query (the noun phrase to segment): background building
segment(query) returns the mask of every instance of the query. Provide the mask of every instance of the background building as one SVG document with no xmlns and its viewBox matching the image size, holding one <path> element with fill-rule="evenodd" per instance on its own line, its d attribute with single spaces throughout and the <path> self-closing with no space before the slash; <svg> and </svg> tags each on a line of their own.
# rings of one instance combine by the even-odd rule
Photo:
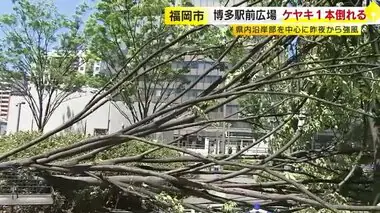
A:
<svg viewBox="0 0 380 213">
<path fill-rule="evenodd" d="M 254 132 L 250 124 L 245 122 L 230 122 L 219 126 L 209 127 L 195 134 L 191 135 L 186 139 L 180 142 L 178 145 L 193 149 L 202 149 L 205 147 L 216 154 L 219 153 L 234 153 L 251 144 L 262 135 L 260 132 Z M 190 71 L 183 76 L 190 84 L 194 82 L 212 66 L 212 62 L 206 58 L 197 58 L 189 57 L 183 61 L 173 62 L 172 69 L 180 69 L 185 67 L 189 68 Z M 224 64 L 217 69 L 213 70 L 184 95 L 179 102 L 182 102 L 194 99 L 198 96 L 214 82 L 218 80 L 224 74 L 224 70 L 229 67 L 226 61 Z M 221 119 L 225 117 L 234 118 L 238 118 L 241 116 L 239 104 L 237 100 L 230 102 L 208 114 L 209 119 Z M 247 153 L 252 154 L 260 153 L 265 154 L 268 152 L 268 145 L 267 141 L 256 146 Z M 191 133 L 200 128 L 200 126 L 172 131 L 174 138 L 183 135 Z M 182 91 L 179 91 L 175 88 L 171 88 L 165 91 L 174 95 L 179 95 Z M 156 94 L 161 95 L 162 91 L 157 91 Z M 207 144 L 205 138 L 210 140 Z M 189 58 L 193 59 L 191 62 Z M 175 90 L 174 92 L 170 90 Z"/>
<path fill-rule="evenodd" d="M 108 103 L 99 108 L 92 114 L 86 118 L 71 127 L 65 131 L 76 132 L 88 135 L 88 134 L 92 135 L 105 134 L 109 131 L 111 133 L 120 130 L 122 126 L 127 124 L 127 122 L 114 105 L 119 103 L 119 107 L 123 107 L 122 103 L 108 102 Z M 54 129 L 66 122 L 76 114 L 81 111 L 93 96 L 93 92 L 89 89 L 83 89 L 85 92 L 78 92 L 71 95 L 56 109 L 43 131 L 49 131 Z M 26 102 L 24 96 L 12 96 L 10 100 L 9 109 L 9 116 L 7 130 L 7 134 L 15 133 L 17 129 L 17 121 L 20 116 L 19 131 L 36 131 L 37 127 L 33 118 L 32 112 Z M 19 108 L 18 107 L 19 103 L 21 108 L 19 116 L 18 112 Z"/>
<path fill-rule="evenodd" d="M 6 121 L 8 118 L 9 103 L 11 95 L 11 88 L 9 84 L 3 84 L 0 88 L 0 118 L 4 121 Z"/>
</svg>

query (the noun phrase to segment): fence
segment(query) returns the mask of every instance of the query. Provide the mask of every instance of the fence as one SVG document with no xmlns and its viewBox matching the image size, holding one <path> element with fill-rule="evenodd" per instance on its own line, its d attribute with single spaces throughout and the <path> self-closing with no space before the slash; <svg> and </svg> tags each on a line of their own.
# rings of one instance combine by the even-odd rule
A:
<svg viewBox="0 0 380 213">
<path fill-rule="evenodd" d="M 24 169 L 19 169 L 12 168 L 0 171 L 0 206 L 11 206 L 34 205 L 53 205 L 53 198 L 52 196 L 53 192 L 52 188 L 48 186 L 44 179 L 40 178 L 37 173 L 30 170 Z M 0 210 L 4 210 L 1 207 Z"/>
</svg>

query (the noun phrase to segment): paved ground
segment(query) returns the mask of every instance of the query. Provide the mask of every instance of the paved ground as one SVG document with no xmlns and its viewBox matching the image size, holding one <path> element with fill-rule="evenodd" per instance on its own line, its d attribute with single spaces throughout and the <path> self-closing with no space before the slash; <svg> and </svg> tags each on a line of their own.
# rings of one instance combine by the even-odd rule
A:
<svg viewBox="0 0 380 213">
<path fill-rule="evenodd" d="M 243 201 L 247 202 L 252 203 L 252 207 L 255 203 L 259 203 L 262 201 L 261 200 L 253 198 L 243 196 L 235 195 L 227 195 L 223 193 L 213 191 L 209 191 L 209 193 L 222 197 L 228 198 L 229 199 L 233 199 L 239 201 Z M 210 206 L 208 205 L 215 206 L 211 201 L 201 198 L 190 197 L 184 200 L 184 201 L 190 204 L 193 204 L 199 206 L 205 207 Z M 229 182 L 234 183 L 255 183 L 255 181 L 252 176 L 248 176 L 244 177 L 234 178 L 228 180 Z M 219 175 L 200 175 L 198 179 L 205 180 L 210 180 L 216 177 L 221 176 Z M 215 205 L 218 206 L 220 206 L 220 205 Z"/>
</svg>

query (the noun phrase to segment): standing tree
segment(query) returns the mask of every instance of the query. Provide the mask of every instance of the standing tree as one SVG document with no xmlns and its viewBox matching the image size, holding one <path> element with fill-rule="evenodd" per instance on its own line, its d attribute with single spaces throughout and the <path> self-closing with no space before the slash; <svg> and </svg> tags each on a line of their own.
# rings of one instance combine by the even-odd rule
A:
<svg viewBox="0 0 380 213">
<path fill-rule="evenodd" d="M 86 34 L 89 56 L 104 62 L 107 66 L 103 72 L 111 78 L 124 77 L 132 74 L 139 81 L 128 82 L 118 94 L 118 100 L 122 101 L 131 115 L 126 114 L 125 110 L 115 105 L 131 124 L 145 118 L 158 110 L 161 106 L 172 98 L 181 93 L 190 82 L 184 75 L 190 71 L 191 63 L 196 62 L 219 51 L 225 43 L 223 30 L 217 27 L 206 29 L 199 33 L 195 33 L 189 38 L 170 47 L 170 51 L 158 53 L 154 59 L 144 62 L 147 57 L 161 47 L 167 45 L 188 29 L 188 27 L 169 26 L 164 24 L 163 13 L 164 8 L 173 4 L 169 0 L 124 1 L 100 1 L 97 5 L 96 10 L 87 23 Z M 131 73 L 132 69 L 141 63 L 144 64 L 137 73 Z M 174 65 L 186 61 L 179 70 Z M 150 70 L 151 66 L 162 64 Z M 115 83 L 110 83 L 107 88 L 112 87 Z"/>
<path fill-rule="evenodd" d="M 16 0 L 14 3 L 13 14 L 3 15 L 0 18 L 0 27 L 5 36 L 1 40 L 1 52 L 0 61 L 2 65 L 0 72 L 1 82 L 10 86 L 13 91 L 23 95 L 30 108 L 39 131 L 43 131 L 45 126 L 56 109 L 68 96 L 79 89 L 85 82 L 85 78 L 78 71 L 80 52 L 83 42 L 83 38 L 80 32 L 81 21 L 80 17 L 84 11 L 85 7 L 79 7 L 74 17 L 70 18 L 58 13 L 57 9 L 51 1 L 40 1 Z"/>
</svg>

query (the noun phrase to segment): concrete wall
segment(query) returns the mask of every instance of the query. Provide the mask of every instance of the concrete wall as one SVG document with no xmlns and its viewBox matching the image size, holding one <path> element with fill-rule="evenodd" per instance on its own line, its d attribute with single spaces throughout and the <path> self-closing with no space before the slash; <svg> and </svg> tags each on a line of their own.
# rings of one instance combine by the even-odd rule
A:
<svg viewBox="0 0 380 213">
<path fill-rule="evenodd" d="M 114 103 L 108 102 L 86 118 L 74 125 L 67 131 L 75 131 L 87 134 L 93 134 L 95 129 L 107 129 L 108 125 L 108 120 L 110 120 L 109 129 L 110 127 L 110 133 L 120 130 L 123 125 L 126 126 L 130 124 L 127 120 L 113 104 L 117 104 L 122 110 L 128 114 L 128 111 L 123 104 L 115 102 Z M 83 93 L 76 93 L 67 98 L 55 111 L 44 129 L 45 132 L 52 130 L 66 122 L 75 115 L 81 111 L 90 100 L 92 98 L 93 94 L 89 92 Z M 21 102 L 25 102 L 26 104 L 21 105 L 20 121 L 19 130 L 24 131 L 37 130 L 36 123 L 33 118 L 32 112 L 25 99 L 23 96 L 11 96 L 10 100 L 7 130 L 7 134 L 16 132 L 18 113 L 18 108 L 16 105 Z"/>
</svg>

